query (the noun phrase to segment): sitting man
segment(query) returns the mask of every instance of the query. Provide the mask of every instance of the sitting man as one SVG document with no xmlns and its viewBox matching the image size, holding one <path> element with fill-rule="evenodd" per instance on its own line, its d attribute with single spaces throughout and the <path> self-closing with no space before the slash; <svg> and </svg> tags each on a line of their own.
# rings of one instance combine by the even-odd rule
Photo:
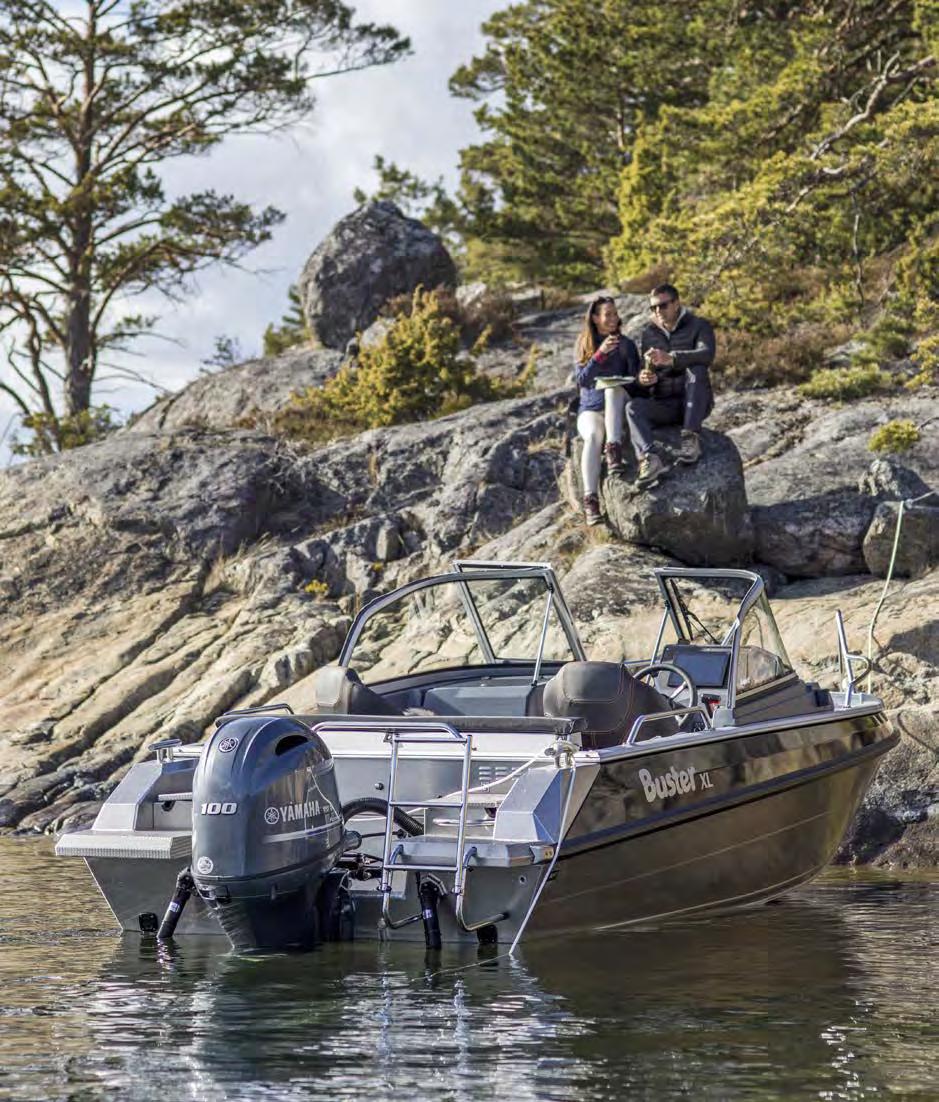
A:
<svg viewBox="0 0 939 1102">
<path fill-rule="evenodd" d="M 632 445 L 639 461 L 638 486 L 647 485 L 656 479 L 666 466 L 653 449 L 652 426 L 657 425 L 683 424 L 679 461 L 694 464 L 701 454 L 700 433 L 702 422 L 714 406 L 708 370 L 715 356 L 715 336 L 711 325 L 682 306 L 678 291 L 671 284 L 660 284 L 650 294 L 652 320 L 642 331 L 639 341 L 643 364 L 637 383 L 628 388 L 630 397 L 625 406 Z"/>
</svg>

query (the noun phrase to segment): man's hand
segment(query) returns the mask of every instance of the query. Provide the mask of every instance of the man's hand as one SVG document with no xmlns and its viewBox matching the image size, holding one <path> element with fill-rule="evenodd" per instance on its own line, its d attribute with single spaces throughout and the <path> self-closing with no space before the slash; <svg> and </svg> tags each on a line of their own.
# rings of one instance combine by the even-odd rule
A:
<svg viewBox="0 0 939 1102">
<path fill-rule="evenodd" d="M 650 387 L 657 383 L 657 373 L 645 364 L 640 371 L 638 377 L 638 381 L 641 386 Z"/>
<path fill-rule="evenodd" d="M 647 352 L 647 361 L 654 367 L 671 367 L 674 363 L 674 357 L 670 354 L 660 349 L 653 348 Z"/>
</svg>

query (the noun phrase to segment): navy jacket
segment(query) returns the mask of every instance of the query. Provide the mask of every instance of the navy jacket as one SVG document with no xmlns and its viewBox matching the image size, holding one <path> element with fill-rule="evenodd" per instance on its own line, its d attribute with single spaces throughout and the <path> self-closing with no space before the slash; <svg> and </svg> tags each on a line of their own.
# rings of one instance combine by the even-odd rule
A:
<svg viewBox="0 0 939 1102">
<path fill-rule="evenodd" d="M 673 367 L 656 369 L 658 380 L 653 388 L 638 388 L 638 393 L 657 398 L 680 397 L 684 394 L 686 368 L 693 367 L 709 368 L 715 357 L 715 338 L 713 329 L 709 322 L 685 309 L 673 331 L 669 333 L 653 322 L 646 325 L 640 336 L 640 350 L 643 356 L 650 349 L 659 349 L 673 355 L 675 362 Z"/>
<path fill-rule="evenodd" d="M 604 412 L 604 392 L 595 387 L 595 381 L 598 377 L 609 376 L 637 376 L 640 369 L 640 360 L 636 345 L 632 339 L 621 335 L 617 348 L 606 357 L 597 353 L 583 365 L 575 365 L 574 372 L 579 391 L 579 403 L 578 412 L 590 411 Z"/>
</svg>

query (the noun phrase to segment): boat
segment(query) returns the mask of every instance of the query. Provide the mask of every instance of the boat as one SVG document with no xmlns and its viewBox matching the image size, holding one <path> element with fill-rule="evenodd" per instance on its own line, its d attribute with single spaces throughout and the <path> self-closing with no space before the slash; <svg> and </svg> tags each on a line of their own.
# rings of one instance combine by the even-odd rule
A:
<svg viewBox="0 0 939 1102">
<path fill-rule="evenodd" d="M 878 697 L 858 687 L 868 660 L 849 651 L 841 615 L 835 614 L 841 687 L 831 691 L 799 676 L 786 653 L 761 575 L 749 570 L 665 567 L 653 571 L 663 610 L 650 655 L 618 662 L 589 660 L 553 568 L 545 563 L 500 563 L 466 560 L 444 573 L 412 581 L 370 602 L 356 615 L 337 661 L 315 673 L 315 700 L 301 714 L 280 703 L 225 713 L 200 744 L 165 738 L 152 746 L 153 757 L 133 765 L 102 806 L 91 828 L 59 836 L 56 854 L 84 858 L 121 930 L 159 938 L 224 935 L 238 952 L 285 950 L 350 938 L 421 942 L 433 950 L 448 942 L 505 946 L 510 952 L 529 939 L 670 922 L 762 903 L 812 879 L 831 861 L 884 754 L 898 742 Z"/>
</svg>

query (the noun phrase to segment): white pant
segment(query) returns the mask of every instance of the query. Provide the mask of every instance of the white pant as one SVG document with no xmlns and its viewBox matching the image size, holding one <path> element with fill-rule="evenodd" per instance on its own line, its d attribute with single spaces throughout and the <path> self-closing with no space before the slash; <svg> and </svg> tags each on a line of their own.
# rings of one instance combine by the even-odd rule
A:
<svg viewBox="0 0 939 1102">
<path fill-rule="evenodd" d="M 604 389 L 604 412 L 592 411 L 583 411 L 578 414 L 577 429 L 584 443 L 581 462 L 583 484 L 585 494 L 598 494 L 602 450 L 604 441 L 621 442 L 623 437 L 625 390 L 622 386 Z"/>
</svg>

